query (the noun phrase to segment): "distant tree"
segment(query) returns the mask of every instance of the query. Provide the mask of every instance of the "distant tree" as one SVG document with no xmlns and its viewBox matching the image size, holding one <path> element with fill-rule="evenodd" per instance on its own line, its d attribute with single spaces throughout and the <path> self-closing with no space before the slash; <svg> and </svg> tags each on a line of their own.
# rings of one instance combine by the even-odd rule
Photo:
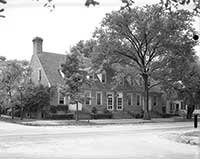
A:
<svg viewBox="0 0 200 159">
<path fill-rule="evenodd" d="M 84 85 L 88 83 L 87 80 L 86 76 L 87 72 L 83 69 L 85 69 L 85 66 L 81 54 L 79 54 L 77 49 L 73 48 L 71 50 L 71 54 L 67 55 L 66 56 L 66 62 L 60 66 L 62 66 L 62 71 L 64 74 L 65 85 L 62 86 L 61 93 L 62 93 L 67 97 L 68 97 L 70 105 L 71 104 L 76 104 L 76 121 L 78 121 L 78 103 L 83 103 L 84 97 L 84 93 L 82 89 Z"/>
<path fill-rule="evenodd" d="M 0 62 L 2 62 L 6 60 L 7 59 L 3 56 L 0 56 Z"/>
<path fill-rule="evenodd" d="M 96 41 L 96 46 L 94 50 L 91 54 L 93 61 L 94 67 L 107 67 L 108 65 L 117 64 L 127 70 L 123 73 L 133 72 L 137 71 L 138 75 L 142 78 L 145 95 L 144 119 L 151 119 L 150 115 L 148 102 L 149 98 L 149 89 L 161 83 L 159 82 L 153 83 L 152 80 L 156 74 L 160 69 L 168 64 L 166 58 L 172 54 L 177 54 L 181 55 L 185 50 L 192 50 L 195 43 L 192 39 L 192 36 L 194 31 L 191 25 L 193 14 L 185 10 L 178 10 L 171 12 L 165 12 L 165 10 L 158 5 L 147 6 L 142 8 L 136 7 L 135 8 L 116 11 L 106 15 L 102 22 L 100 27 L 94 32 L 94 38 Z M 194 52 L 189 51 L 186 57 L 193 58 Z"/>
<path fill-rule="evenodd" d="M 177 7 L 183 6 L 187 6 L 192 4 L 193 5 L 192 9 L 194 12 L 199 14 L 200 12 L 200 1 L 198 0 L 161 0 L 161 4 L 165 6 L 165 8 L 170 10 L 174 8 L 177 9 Z"/>
<path fill-rule="evenodd" d="M 0 89 L 2 93 L 7 95 L 6 98 L 2 99 L 4 100 L 4 104 L 10 105 L 12 109 L 12 118 L 14 118 L 14 110 L 15 100 L 15 95 L 18 93 L 19 87 L 23 87 L 28 79 L 29 79 L 31 70 L 27 61 L 23 61 L 11 60 L 5 61 L 4 59 L 4 63 L 3 65 L 0 69 L 1 74 L 0 83 Z"/>
<path fill-rule="evenodd" d="M 188 108 L 187 113 L 187 119 L 191 119 L 195 106 L 200 105 L 200 68 L 199 61 L 195 61 L 195 59 L 192 59 L 185 56 L 180 56 L 176 55 L 176 57 L 174 56 L 169 57 L 168 67 L 164 67 L 160 70 L 158 78 L 162 83 L 163 88 L 167 93 L 168 91 L 169 98 L 174 98 L 172 97 L 173 93 L 171 92 L 174 92 L 179 99 L 183 99 L 184 100 L 184 104 L 187 104 Z M 183 51 L 183 54 L 188 54 L 187 49 L 185 53 Z"/>
</svg>

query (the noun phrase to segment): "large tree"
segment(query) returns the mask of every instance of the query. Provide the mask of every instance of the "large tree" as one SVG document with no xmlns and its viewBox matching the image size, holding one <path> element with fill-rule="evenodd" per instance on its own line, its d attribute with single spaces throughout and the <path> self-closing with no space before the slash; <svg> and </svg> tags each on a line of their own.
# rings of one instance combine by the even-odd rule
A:
<svg viewBox="0 0 200 159">
<path fill-rule="evenodd" d="M 4 59 L 6 58 L 0 58 L 4 60 L 2 62 L 1 60 L 0 67 L 1 65 L 0 70 L 1 74 L 0 79 L 0 87 L 1 93 L 5 95 L 6 93 L 6 97 L 5 97 L 2 102 L 5 103 L 2 105 L 7 105 L 11 107 L 12 109 L 12 118 L 14 117 L 14 113 L 13 109 L 15 104 L 16 99 L 16 95 L 18 94 L 21 87 L 25 87 L 24 86 L 29 79 L 31 70 L 27 61 L 8 60 Z"/>
<path fill-rule="evenodd" d="M 64 76 L 65 84 L 61 86 L 61 88 L 60 93 L 61 93 L 69 99 L 69 104 L 76 104 L 76 121 L 78 121 L 78 107 L 79 103 L 83 103 L 84 97 L 84 93 L 82 89 L 83 88 L 85 84 L 89 84 L 88 81 L 86 77 L 87 73 L 85 69 L 84 58 L 78 51 L 75 47 L 71 49 L 71 54 L 66 55 L 66 62 L 61 65 L 62 67 L 62 71 L 64 74 Z"/>
<path fill-rule="evenodd" d="M 168 65 L 164 67 L 160 70 L 158 78 L 162 83 L 163 88 L 167 94 L 169 98 L 174 99 L 174 97 L 177 98 L 182 99 L 187 106 L 188 106 L 187 113 L 187 118 L 189 118 L 190 119 L 195 108 L 196 105 L 197 107 L 200 103 L 200 68 L 199 61 L 196 59 L 187 58 L 186 56 L 180 56 L 176 55 L 176 57 L 172 56 L 171 55 L 168 59 Z"/>
<path fill-rule="evenodd" d="M 37 85 L 37 86 L 30 82 L 28 84 L 27 82 L 24 88 L 23 96 L 22 101 L 24 106 L 24 110 L 30 114 L 30 118 L 32 117 L 32 113 L 35 112 L 39 111 L 43 113 L 43 111 L 45 106 L 49 106 L 50 102 L 50 91 L 48 87 L 44 87 L 43 85 Z"/>
<path fill-rule="evenodd" d="M 128 70 L 133 72 L 137 71 L 138 75 L 143 79 L 143 85 L 145 94 L 144 97 L 145 101 L 144 108 L 144 119 L 151 119 L 150 114 L 148 100 L 149 102 L 149 90 L 154 86 L 160 83 L 151 82 L 158 71 L 162 68 L 167 65 L 167 57 L 173 54 L 178 54 L 189 58 L 193 58 L 194 52 L 192 48 L 196 43 L 191 39 L 194 31 L 192 27 L 193 14 L 191 12 L 184 10 L 179 10 L 168 12 L 158 5 L 154 5 L 150 6 L 148 5 L 142 8 L 136 7 L 131 9 L 124 9 L 119 11 L 115 11 L 106 15 L 101 24 L 101 27 L 97 28 L 94 34 L 94 38 L 96 41 L 96 46 L 91 54 L 93 61 L 94 67 L 100 67 L 102 68 L 109 65 L 116 64 L 120 65 Z M 186 49 L 188 54 L 182 54 Z"/>
</svg>

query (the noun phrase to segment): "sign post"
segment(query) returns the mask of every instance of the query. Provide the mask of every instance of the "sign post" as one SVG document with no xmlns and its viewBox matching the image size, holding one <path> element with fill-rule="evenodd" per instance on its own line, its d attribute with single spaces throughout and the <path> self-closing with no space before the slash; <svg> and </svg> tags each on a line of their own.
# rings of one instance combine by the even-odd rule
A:
<svg viewBox="0 0 200 159">
<path fill-rule="evenodd" d="M 199 109 L 195 109 L 197 110 L 194 110 L 193 115 L 194 113 L 194 128 L 197 128 L 198 126 L 198 115 L 200 115 L 200 110 Z"/>
</svg>

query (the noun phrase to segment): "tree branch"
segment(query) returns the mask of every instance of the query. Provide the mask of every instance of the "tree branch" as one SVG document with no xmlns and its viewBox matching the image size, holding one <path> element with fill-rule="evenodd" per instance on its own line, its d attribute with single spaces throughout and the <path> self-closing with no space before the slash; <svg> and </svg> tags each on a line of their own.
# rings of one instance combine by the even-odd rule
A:
<svg viewBox="0 0 200 159">
<path fill-rule="evenodd" d="M 150 86 L 149 85 L 149 89 L 150 89 L 162 83 L 160 82 L 154 84 Z"/>
<path fill-rule="evenodd" d="M 131 59 L 137 63 L 139 67 L 143 67 L 142 66 L 138 60 L 137 57 L 134 57 L 125 53 L 126 52 L 121 52 L 117 50 L 114 50 L 114 52 L 126 57 L 130 58 Z"/>
</svg>

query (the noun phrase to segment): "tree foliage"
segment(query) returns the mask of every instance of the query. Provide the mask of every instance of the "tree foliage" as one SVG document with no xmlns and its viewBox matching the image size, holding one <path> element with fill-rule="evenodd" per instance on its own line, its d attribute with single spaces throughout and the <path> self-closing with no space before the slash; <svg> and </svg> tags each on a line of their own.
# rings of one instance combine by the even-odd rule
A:
<svg viewBox="0 0 200 159">
<path fill-rule="evenodd" d="M 87 83 L 86 72 L 84 69 L 84 65 L 80 55 L 76 52 L 73 51 L 76 51 L 72 49 L 72 53 L 68 55 L 66 55 L 66 61 L 63 65 L 62 63 L 62 72 L 64 73 L 65 77 L 64 76 L 65 84 L 62 88 L 61 93 L 62 93 L 67 96 L 70 97 L 70 101 L 72 104 L 80 102 L 81 104 L 83 101 L 83 96 L 82 89 L 83 85 Z"/>
<path fill-rule="evenodd" d="M 31 71 L 29 64 L 27 61 L 7 60 L 3 57 L 2 56 L 0 63 L 0 70 L 1 74 L 0 75 L 0 96 L 2 96 L 5 98 L 1 98 L 1 101 L 2 105 L 8 107 L 8 106 L 13 107 L 18 101 L 17 102 L 17 97 L 19 92 L 19 88 L 22 87 L 24 87 L 29 79 Z"/>
<path fill-rule="evenodd" d="M 78 121 L 78 103 L 83 103 L 85 97 L 84 96 L 83 88 L 85 84 L 88 84 L 88 81 L 86 77 L 87 73 L 85 69 L 85 63 L 84 59 L 85 59 L 79 52 L 79 48 L 73 47 L 71 50 L 71 54 L 66 55 L 66 62 L 60 66 L 62 66 L 62 71 L 64 74 L 64 78 L 65 84 L 61 86 L 61 88 L 60 92 L 69 99 L 69 103 L 72 104 L 76 104 L 76 121 Z"/>
<path fill-rule="evenodd" d="M 184 6 L 188 5 L 193 4 L 193 8 L 192 11 L 193 11 L 199 15 L 200 11 L 200 1 L 198 0 L 160 0 L 160 5 L 166 9 L 172 11 L 170 10 L 174 8 L 176 9 L 180 6 Z M 123 4 L 121 7 L 121 10 L 126 9 L 130 10 L 132 5 L 134 4 L 134 0 L 121 0 Z M 55 8 L 56 7 L 55 2 L 57 0 L 45 0 L 44 7 L 48 8 L 51 11 L 53 11 Z M 91 6 L 91 5 L 95 6 L 100 4 L 100 2 L 99 1 L 91 0 L 85 0 L 85 4 L 83 4 L 87 7 Z M 0 0 L 0 4 L 6 4 L 7 2 L 8 1 L 2 0 Z M 4 11 L 3 7 L 1 10 L 0 8 L 0 13 Z M 5 16 L 0 14 L 0 17 L 5 18 Z M 41 1 L 39 0 L 34 0 L 37 1 Z"/>
<path fill-rule="evenodd" d="M 50 92 L 48 87 L 45 87 L 41 85 L 36 86 L 31 83 L 28 83 L 25 88 L 24 92 L 23 93 L 23 104 L 26 111 L 30 113 L 32 112 L 36 112 L 38 110 L 42 111 L 45 106 L 49 106 L 50 96 Z"/>
<path fill-rule="evenodd" d="M 116 11 L 106 15 L 102 22 L 100 27 L 94 32 L 94 38 L 96 41 L 96 46 L 91 54 L 94 66 L 94 68 L 102 68 L 116 64 L 120 64 L 125 69 L 129 69 L 129 71 L 124 71 L 123 73 L 136 71 L 138 75 L 142 77 L 145 94 L 145 103 L 144 118 L 149 118 L 148 97 L 149 89 L 159 83 L 152 82 L 152 80 L 163 67 L 168 65 L 168 58 L 170 55 L 185 56 L 192 59 L 194 54 L 193 48 L 196 43 L 191 39 L 194 31 L 191 24 L 193 20 L 193 15 L 191 12 L 184 10 L 178 10 L 171 12 L 167 12 L 159 5 L 154 5 L 150 6 L 148 5 L 142 8 L 138 7 L 135 7 L 130 10 L 128 9 Z"/>
<path fill-rule="evenodd" d="M 4 9 L 2 8 L 0 8 L 0 13 L 0 18 L 5 18 L 5 16 L 1 14 L 3 11 L 4 13 Z M 4 0 L 0 0 L 0 4 L 5 4 L 8 3 Z"/>
<path fill-rule="evenodd" d="M 198 14 L 200 13 L 200 1 L 198 0 L 160 0 L 160 6 L 161 6 L 168 10 L 177 9 L 177 7 L 182 6 L 187 6 L 192 4 L 193 5 L 192 10 L 193 11 Z M 130 10 L 132 5 L 134 4 L 134 0 L 122 0 L 120 1 L 124 4 L 121 6 L 121 10 L 126 9 Z M 98 0 L 99 1 L 91 0 L 85 0 L 85 6 L 88 7 L 91 5 L 95 6 L 100 4 L 100 1 Z M 43 5 L 46 7 L 55 9 L 55 4 L 53 2 L 56 0 L 46 0 L 46 3 Z M 40 0 L 36 0 L 38 1 Z"/>
<path fill-rule="evenodd" d="M 192 4 L 193 5 L 192 9 L 194 12 L 199 14 L 200 12 L 200 1 L 198 0 L 161 0 L 161 4 L 165 6 L 165 8 L 170 10 L 174 8 L 177 9 L 177 7 L 182 6 L 187 6 Z"/>
<path fill-rule="evenodd" d="M 195 107 L 196 106 L 200 105 L 200 68 L 199 61 L 185 57 L 178 57 L 180 58 L 174 57 L 170 57 L 169 62 L 169 66 L 165 67 L 165 71 L 160 72 L 159 79 L 162 83 L 163 88 L 167 94 L 169 99 L 180 99 L 184 100 L 184 105 L 185 103 L 188 107 L 188 113 L 187 118 L 191 118 L 192 116 L 193 111 Z"/>
</svg>

